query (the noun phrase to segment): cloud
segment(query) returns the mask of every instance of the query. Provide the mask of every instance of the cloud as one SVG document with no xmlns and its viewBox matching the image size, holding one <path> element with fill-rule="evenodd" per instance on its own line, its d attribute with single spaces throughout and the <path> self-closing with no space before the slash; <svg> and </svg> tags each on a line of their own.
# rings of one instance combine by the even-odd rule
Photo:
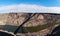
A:
<svg viewBox="0 0 60 36">
<path fill-rule="evenodd" d="M 17 12 L 29 12 L 36 13 L 34 12 L 41 13 L 60 13 L 60 7 L 47 7 L 39 5 L 35 5 L 27 4 L 18 4 L 14 5 L 2 6 L 0 8 L 0 13 L 4 13 Z"/>
</svg>

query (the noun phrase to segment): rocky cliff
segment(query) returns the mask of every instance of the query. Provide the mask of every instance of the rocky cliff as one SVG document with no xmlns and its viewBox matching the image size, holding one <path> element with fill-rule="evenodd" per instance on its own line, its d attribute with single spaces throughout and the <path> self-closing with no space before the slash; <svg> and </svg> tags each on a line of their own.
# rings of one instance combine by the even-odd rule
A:
<svg viewBox="0 0 60 36">
<path fill-rule="evenodd" d="M 30 19 L 24 26 L 28 26 L 26 27 L 33 26 L 42 25 L 53 22 L 54 21 L 58 21 L 56 20 L 60 19 L 59 15 L 60 17 L 60 15 L 48 14 L 42 14 L 38 13 Z M 17 26 L 22 24 L 20 23 L 23 23 L 26 19 L 27 18 L 29 17 L 29 13 L 9 13 L 7 23 L 7 25 L 12 25 Z"/>
</svg>

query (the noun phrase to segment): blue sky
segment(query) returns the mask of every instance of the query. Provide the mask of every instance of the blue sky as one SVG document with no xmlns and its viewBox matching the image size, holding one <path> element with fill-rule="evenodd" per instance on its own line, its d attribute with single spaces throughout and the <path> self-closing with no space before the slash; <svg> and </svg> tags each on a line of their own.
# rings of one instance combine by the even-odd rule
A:
<svg viewBox="0 0 60 36">
<path fill-rule="evenodd" d="M 0 13 L 4 13 L 15 12 L 36 12 L 45 13 L 43 12 L 48 13 L 53 13 L 51 12 L 56 13 L 60 13 L 60 0 L 0 0 Z"/>
<path fill-rule="evenodd" d="M 59 4 L 60 1 L 58 0 L 0 0 L 0 6 L 4 5 L 8 5 L 17 4 L 34 4 L 46 6 L 60 6 L 60 2 Z"/>
</svg>

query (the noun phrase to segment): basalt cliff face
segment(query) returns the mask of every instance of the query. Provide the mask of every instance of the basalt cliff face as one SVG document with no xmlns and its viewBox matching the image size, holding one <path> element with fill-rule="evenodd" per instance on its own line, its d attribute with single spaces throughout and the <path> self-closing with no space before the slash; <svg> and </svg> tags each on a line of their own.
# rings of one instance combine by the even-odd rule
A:
<svg viewBox="0 0 60 36">
<path fill-rule="evenodd" d="M 43 14 L 37 13 L 36 15 L 31 18 L 28 22 L 23 25 L 26 27 L 33 26 L 42 25 L 53 22 L 54 21 L 58 21 L 56 20 L 60 19 L 59 15 L 60 17 L 60 15 L 47 14 Z M 6 25 L 7 24 L 8 25 L 12 25 L 17 26 L 21 25 L 26 19 L 27 18 L 29 17 L 29 13 L 9 13 L 7 21 Z"/>
<path fill-rule="evenodd" d="M 4 26 L 4 23 L 8 25 L 18 26 L 22 24 L 29 16 L 29 13 L 10 13 L 6 14 L 1 14 L 0 17 L 0 25 L 2 25 L 3 24 Z M 33 26 L 42 25 L 55 21 L 59 21 L 60 19 L 60 15 L 48 14 L 43 14 L 37 13 L 36 15 L 31 18 L 28 22 L 23 25 L 28 27 L 29 26 Z"/>
</svg>

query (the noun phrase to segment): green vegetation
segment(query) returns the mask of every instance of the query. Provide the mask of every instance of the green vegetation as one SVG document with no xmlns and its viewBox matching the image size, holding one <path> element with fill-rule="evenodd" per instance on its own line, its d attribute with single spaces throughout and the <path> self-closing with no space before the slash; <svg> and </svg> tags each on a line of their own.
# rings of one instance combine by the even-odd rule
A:
<svg viewBox="0 0 60 36">
<path fill-rule="evenodd" d="M 25 28 L 30 32 L 37 32 L 50 27 L 56 24 L 59 24 L 60 22 L 54 22 L 52 23 L 48 23 L 44 25 L 41 25 L 33 27 L 23 27 Z M 4 26 L 0 25 L 0 29 L 7 30 L 7 31 L 14 32 L 17 28 L 19 26 L 17 26 L 5 25 Z M 24 29 L 22 30 L 26 32 Z M 22 29 L 22 28 L 21 27 L 21 29 Z M 20 30 L 19 29 L 19 31 L 20 31 Z"/>
<path fill-rule="evenodd" d="M 41 25 L 33 27 L 26 27 L 29 32 L 36 32 L 44 29 L 50 26 L 47 24 L 44 25 Z"/>
<path fill-rule="evenodd" d="M 26 27 L 28 31 L 33 32 L 37 32 L 50 27 L 56 24 L 59 24 L 60 22 L 54 22 L 52 23 L 48 23 L 44 25 L 41 25 L 33 27 Z"/>
</svg>

